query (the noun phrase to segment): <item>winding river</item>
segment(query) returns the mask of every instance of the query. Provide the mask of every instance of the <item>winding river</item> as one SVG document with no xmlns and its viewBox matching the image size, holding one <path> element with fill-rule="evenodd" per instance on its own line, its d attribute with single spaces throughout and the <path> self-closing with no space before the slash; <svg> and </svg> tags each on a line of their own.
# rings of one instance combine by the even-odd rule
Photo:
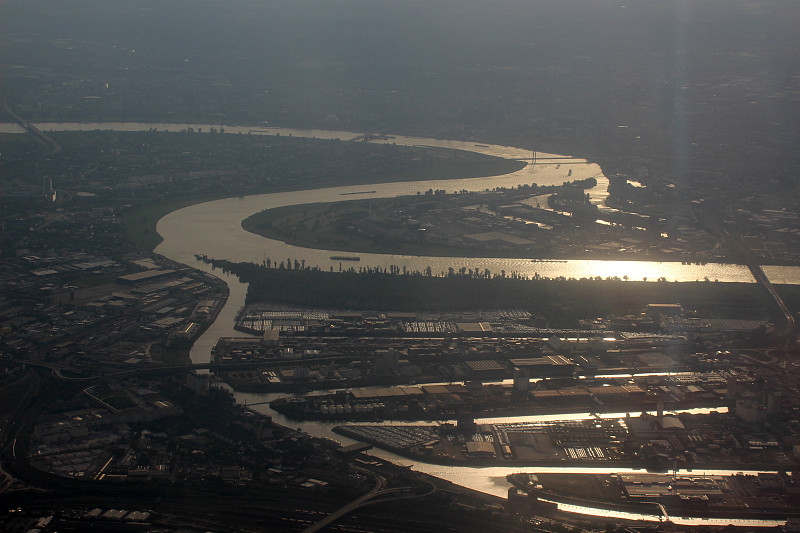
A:
<svg viewBox="0 0 800 533">
<path fill-rule="evenodd" d="M 608 181 L 597 164 L 579 158 L 538 152 L 536 164 L 506 175 L 484 178 L 416 181 L 339 187 L 256 195 L 218 200 L 195 205 L 168 214 L 159 221 L 157 229 L 164 239 L 156 251 L 172 259 L 198 267 L 194 254 L 206 254 L 211 257 L 236 261 L 260 262 L 266 258 L 306 260 L 306 266 L 317 266 L 323 269 L 338 268 L 340 262 L 330 259 L 332 255 L 359 255 L 358 266 L 387 267 L 394 265 L 422 271 L 430 266 L 434 274 L 444 273 L 451 267 L 457 270 L 462 267 L 499 272 L 503 270 L 529 276 L 580 278 L 614 276 L 636 280 L 700 281 L 706 279 L 724 282 L 755 282 L 748 269 L 742 265 L 711 263 L 700 265 L 675 262 L 598 260 L 571 260 L 554 262 L 507 258 L 425 257 L 404 255 L 359 253 L 301 248 L 252 234 L 241 229 L 241 221 L 248 216 L 264 209 L 298 204 L 388 197 L 413 194 L 430 189 L 480 191 L 497 187 L 513 187 L 520 184 L 558 185 L 566 181 L 595 177 L 599 184 L 589 192 L 593 202 L 600 206 L 607 195 Z M 37 123 L 37 127 L 44 131 L 83 131 L 102 130 L 125 131 L 181 131 L 189 128 L 204 132 L 223 127 L 226 134 L 276 135 L 348 140 L 360 137 L 360 133 L 343 131 L 201 124 L 135 123 Z M 370 142 L 414 146 L 430 146 L 471 151 L 487 155 L 516 159 L 531 158 L 531 151 L 512 147 L 417 137 L 392 136 L 386 139 Z M 800 267 L 764 266 L 765 271 L 774 284 L 800 284 Z M 25 131 L 17 124 L 1 123 L 0 133 L 20 133 Z"/>
<path fill-rule="evenodd" d="M 196 260 L 195 254 L 241 262 L 260 262 L 266 258 L 305 260 L 306 266 L 317 266 L 323 269 L 338 268 L 339 262 L 331 259 L 331 255 L 358 255 L 361 259 L 358 265 L 373 267 L 403 266 L 412 270 L 423 270 L 430 266 L 434 274 L 464 267 L 542 276 L 571 278 L 625 276 L 633 280 L 665 278 L 670 281 L 718 280 L 722 282 L 755 282 L 748 269 L 742 265 L 724 264 L 687 265 L 674 262 L 571 260 L 563 262 L 536 262 L 529 259 L 494 258 L 424 257 L 402 255 L 357 253 L 300 248 L 243 231 L 241 220 L 263 209 L 299 204 L 406 195 L 433 189 L 478 191 L 521 184 L 559 185 L 565 181 L 595 177 L 599 185 L 590 191 L 592 201 L 600 205 L 605 197 L 608 182 L 599 166 L 586 160 L 552 154 L 537 153 L 537 164 L 506 175 L 486 178 L 421 181 L 337 187 L 230 198 L 190 206 L 168 214 L 158 222 L 157 229 L 164 239 L 155 252 L 177 261 L 212 273 L 211 267 Z M 505 479 L 506 474 L 519 471 L 607 472 L 605 468 L 568 468 L 446 467 L 416 462 L 413 468 L 480 491 L 505 497 L 509 486 Z M 208 362 L 212 345 L 221 336 L 242 336 L 233 330 L 235 314 L 244 303 L 247 288 L 234 277 L 214 271 L 214 275 L 224 279 L 231 289 L 229 299 L 216 321 L 196 342 L 191 354 L 193 362 Z M 35 126 L 44 131 L 79 131 L 102 130 L 127 131 L 181 131 L 190 127 L 197 131 L 208 131 L 222 126 L 205 124 L 127 123 L 40 123 Z M 371 141 L 458 149 L 513 159 L 531 158 L 531 151 L 518 148 L 425 138 L 394 136 L 388 139 Z M 223 126 L 226 134 L 289 135 L 299 137 L 350 140 L 363 134 L 341 131 Z M 331 433 L 329 425 L 319 422 L 298 424 L 285 419 L 262 404 L 252 408 L 272 415 L 279 423 L 300 428 L 313 435 L 351 443 L 347 438 Z M 774 283 L 800 284 L 800 267 L 767 266 L 763 269 Z M 251 404 L 271 399 L 269 395 L 238 393 L 237 400 Z M 375 449 L 374 454 L 400 464 L 411 464 L 407 459 Z M 775 521 L 725 521 L 716 524 L 755 525 L 773 526 Z M 697 525 L 715 525 L 713 520 L 671 518 L 678 523 Z M 0 133 L 21 133 L 25 130 L 15 124 L 0 124 Z M 595 510 L 579 510 L 610 517 L 622 516 Z M 730 472 L 707 470 L 706 474 L 726 474 Z M 641 516 L 642 520 L 655 520 L 659 518 Z"/>
</svg>

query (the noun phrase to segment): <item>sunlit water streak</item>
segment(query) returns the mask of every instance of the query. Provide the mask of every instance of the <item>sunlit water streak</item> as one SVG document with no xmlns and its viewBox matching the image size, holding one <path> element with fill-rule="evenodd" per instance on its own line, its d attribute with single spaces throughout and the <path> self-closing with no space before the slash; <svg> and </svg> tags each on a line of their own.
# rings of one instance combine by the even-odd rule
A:
<svg viewBox="0 0 800 533">
<path fill-rule="evenodd" d="M 388 451 L 376 448 L 368 452 L 372 455 L 405 466 L 410 466 L 415 470 L 447 480 L 459 485 L 500 497 L 505 498 L 511 485 L 506 478 L 511 473 L 569 473 L 592 474 L 643 473 L 641 469 L 602 466 L 526 467 L 445 466 L 413 461 Z M 251 404 L 260 403 L 251 407 L 254 411 L 267 414 L 277 422 L 286 426 L 300 429 L 314 436 L 336 440 L 345 445 L 360 442 L 334 433 L 330 429 L 344 422 L 293 421 L 271 409 L 268 404 L 261 403 L 282 396 L 277 394 L 236 393 L 236 398 L 239 403 Z M 588 413 L 561 414 L 503 417 L 491 417 L 476 419 L 478 424 L 530 423 L 534 424 L 563 421 L 589 420 L 598 418 L 623 420 L 628 413 L 604 413 L 599 415 Z M 732 523 L 737 526 L 772 527 L 786 523 L 780 520 L 759 520 L 713 519 L 669 516 L 674 523 L 685 525 L 725 525 Z M 559 507 L 566 511 L 603 517 L 650 521 L 659 521 L 659 515 L 628 513 L 561 504 Z M 714 475 L 757 474 L 757 471 L 722 469 L 677 470 L 678 475 L 709 476 Z M 666 414 L 690 413 L 697 414 L 713 412 L 725 413 L 728 409 L 723 407 L 716 409 L 700 408 L 672 411 Z M 441 422 L 411 422 L 385 421 L 378 425 L 433 425 Z M 631 412 L 631 416 L 640 416 L 640 412 Z"/>
</svg>

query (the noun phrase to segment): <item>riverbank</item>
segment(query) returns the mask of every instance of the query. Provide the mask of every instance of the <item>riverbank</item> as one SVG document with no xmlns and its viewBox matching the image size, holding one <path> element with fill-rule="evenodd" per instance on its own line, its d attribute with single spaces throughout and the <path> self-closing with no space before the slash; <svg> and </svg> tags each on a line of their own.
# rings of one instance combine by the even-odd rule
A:
<svg viewBox="0 0 800 533">
<path fill-rule="evenodd" d="M 279 240 L 293 246 L 322 250 L 336 249 L 342 252 L 374 254 L 396 254 L 437 257 L 514 258 L 541 261 L 566 260 L 636 260 L 667 261 L 701 265 L 711 262 L 725 262 L 723 258 L 682 240 L 653 239 L 655 224 L 646 232 L 641 228 L 643 217 L 603 210 L 602 199 L 596 198 L 593 204 L 579 204 L 574 215 L 549 208 L 547 198 L 576 196 L 576 191 L 604 192 L 603 187 L 594 177 L 545 186 L 528 183 L 516 187 L 471 192 L 434 190 L 391 198 L 358 199 L 348 196 L 361 193 L 342 193 L 338 201 L 292 205 L 263 210 L 242 220 L 243 229 L 266 238 Z M 649 244 L 644 246 L 642 239 L 646 233 Z"/>
<path fill-rule="evenodd" d="M 164 240 L 156 229 L 158 221 L 164 216 L 174 211 L 193 205 L 229 197 L 231 197 L 220 193 L 196 196 L 158 203 L 143 203 L 130 208 L 123 213 L 121 221 L 123 237 L 134 246 L 148 252 L 152 251 Z"/>
<path fill-rule="evenodd" d="M 550 507 L 556 504 L 559 511 L 569 507 L 582 514 L 597 514 L 598 510 L 625 514 L 627 520 L 666 521 L 688 526 L 694 518 L 704 522 L 696 525 L 724 525 L 732 522 L 752 521 L 751 527 L 772 527 L 799 515 L 797 511 L 778 499 L 754 495 L 745 487 L 759 477 L 741 474 L 698 479 L 690 475 L 639 475 L 562 474 L 541 473 L 537 474 L 514 474 L 507 476 L 515 492 L 527 495 L 528 505 Z M 646 485 L 652 493 L 639 494 Z M 516 505 L 525 504 L 516 497 Z"/>
<path fill-rule="evenodd" d="M 552 327 L 575 328 L 580 318 L 626 314 L 632 309 L 640 309 L 653 302 L 680 302 L 684 308 L 698 311 L 709 317 L 742 318 L 762 318 L 770 303 L 755 284 L 717 283 L 710 282 L 656 283 L 613 280 L 526 279 L 513 277 L 512 273 L 505 274 L 477 272 L 439 277 L 420 273 L 392 274 L 382 271 L 362 271 L 326 272 L 315 269 L 270 268 L 253 264 L 207 259 L 212 266 L 237 275 L 243 283 L 248 283 L 247 303 L 265 301 L 319 308 L 376 309 L 387 311 L 399 311 L 530 308 L 534 301 L 536 314 L 548 318 Z M 787 286 L 782 289 L 788 293 L 800 293 L 800 287 Z M 800 301 L 796 298 L 789 298 L 792 303 Z"/>
<path fill-rule="evenodd" d="M 333 433 L 366 443 L 410 460 L 435 465 L 449 467 L 473 467 L 477 468 L 492 467 L 527 468 L 593 468 L 627 470 L 641 470 L 650 473 L 667 473 L 676 466 L 682 470 L 690 471 L 695 470 L 702 471 L 711 470 L 752 471 L 772 472 L 779 468 L 773 463 L 745 463 L 734 461 L 696 462 L 686 462 L 679 465 L 663 465 L 642 461 L 610 459 L 605 460 L 575 459 L 524 460 L 512 459 L 472 458 L 462 460 L 419 453 L 408 448 L 393 446 L 379 440 L 368 438 L 361 434 L 349 430 L 347 426 L 337 426 L 330 429 Z M 791 470 L 791 466 L 784 469 Z"/>
<path fill-rule="evenodd" d="M 132 244 L 143 250 L 151 251 L 163 240 L 156 230 L 157 221 L 168 213 L 191 205 L 245 195 L 289 192 L 311 187 L 329 187 L 367 183 L 388 183 L 421 180 L 470 179 L 510 174 L 524 168 L 524 162 L 461 150 L 438 147 L 413 147 L 384 144 L 353 143 L 337 140 L 271 135 L 224 135 L 225 127 L 211 128 L 203 135 L 187 125 L 186 131 L 111 131 L 55 132 L 65 146 L 64 157 L 79 158 L 85 147 L 76 137 L 84 136 L 97 143 L 106 146 L 108 152 L 122 151 L 137 157 L 142 148 L 132 141 L 139 139 L 155 149 L 168 163 L 165 169 L 154 168 L 146 180 L 160 180 L 179 183 L 190 175 L 189 194 L 183 193 L 184 188 L 167 187 L 170 200 L 162 202 L 163 194 L 148 199 L 149 190 L 139 191 L 139 204 L 125 210 L 122 219 L 123 234 Z M 170 158 L 174 151 L 213 152 L 214 158 L 204 162 L 210 166 L 200 169 L 195 161 L 179 164 Z M 126 167 L 124 163 L 115 162 L 115 173 L 124 179 L 138 169 Z M 236 166 L 246 162 L 251 170 L 245 177 Z M 296 160 L 305 161 L 296 168 L 281 168 L 282 160 L 289 166 Z M 297 178 L 301 174 L 319 177 L 313 180 Z M 263 151 L 262 143 L 272 150 Z"/>
<path fill-rule="evenodd" d="M 291 246 L 320 250 L 335 248 L 338 252 L 376 254 L 396 254 L 413 256 L 530 259 L 532 263 L 574 260 L 597 260 L 620 261 L 642 260 L 704 265 L 707 261 L 684 252 L 650 252 L 611 250 L 590 253 L 549 248 L 545 250 L 522 247 L 470 245 L 450 245 L 431 242 L 421 238 L 390 239 L 367 235 L 356 230 L 354 224 L 361 223 L 384 202 L 395 201 L 386 199 L 369 201 L 344 198 L 339 202 L 301 204 L 261 211 L 244 219 L 241 224 L 244 230 L 265 238 L 279 240 Z M 413 195 L 401 198 L 410 204 L 415 204 L 435 202 L 435 197 Z"/>
<path fill-rule="evenodd" d="M 165 202 L 143 203 L 128 209 L 123 215 L 122 221 L 123 233 L 127 240 L 140 249 L 150 251 L 156 248 L 163 240 L 156 228 L 158 221 L 167 214 L 192 205 L 245 195 L 289 192 L 300 189 L 290 186 L 273 186 L 266 188 L 257 186 L 246 190 L 236 191 L 227 190 L 207 194 L 193 195 Z M 471 161 L 463 156 L 451 164 L 439 163 L 428 168 L 419 168 L 412 172 L 386 176 L 384 180 L 378 180 L 377 183 L 412 181 L 422 178 L 444 180 L 458 178 L 464 179 L 486 177 L 511 173 L 521 169 L 526 164 L 516 161 L 479 155 L 480 159 Z M 362 180 L 353 180 L 350 174 L 343 174 L 341 179 L 329 182 L 326 186 L 338 186 L 359 184 Z M 436 148 L 431 150 L 447 151 L 447 149 Z"/>
</svg>

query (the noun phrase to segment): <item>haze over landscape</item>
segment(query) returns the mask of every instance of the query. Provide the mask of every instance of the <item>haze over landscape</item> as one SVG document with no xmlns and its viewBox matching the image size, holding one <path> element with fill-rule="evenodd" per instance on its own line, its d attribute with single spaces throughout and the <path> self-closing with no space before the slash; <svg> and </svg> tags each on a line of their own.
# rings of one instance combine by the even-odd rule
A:
<svg viewBox="0 0 800 533">
<path fill-rule="evenodd" d="M 0 525 L 3 531 L 527 531 L 796 529 L 800 520 L 800 394 L 796 315 L 800 307 L 800 62 L 800 7 L 792 1 L 437 0 L 422 2 L 199 0 L 5 0 L 0 5 Z"/>
</svg>

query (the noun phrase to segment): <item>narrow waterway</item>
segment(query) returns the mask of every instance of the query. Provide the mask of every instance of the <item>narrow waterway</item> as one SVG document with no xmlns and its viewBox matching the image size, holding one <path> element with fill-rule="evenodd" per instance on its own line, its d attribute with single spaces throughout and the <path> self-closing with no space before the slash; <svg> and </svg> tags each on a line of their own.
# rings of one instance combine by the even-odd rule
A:
<svg viewBox="0 0 800 533">
<path fill-rule="evenodd" d="M 505 498 L 511 485 L 506 479 L 509 474 L 518 473 L 589 473 L 604 474 L 645 472 L 637 469 L 603 466 L 599 461 L 597 466 L 574 467 L 502 467 L 442 466 L 411 460 L 385 450 L 374 448 L 370 454 L 397 464 L 410 466 L 415 470 L 482 492 Z M 359 442 L 332 432 L 332 428 L 344 422 L 294 421 L 271 409 L 266 402 L 284 395 L 278 394 L 236 393 L 237 402 L 248 405 L 254 411 L 271 416 L 274 421 L 285 426 L 299 429 L 313 436 L 335 440 L 345 445 Z M 475 420 L 481 424 L 528 423 L 541 423 L 568 420 L 590 420 L 598 416 L 588 413 L 561 414 L 484 418 Z M 786 522 L 778 520 L 754 520 L 714 519 L 671 516 L 673 523 L 684 525 L 725 525 L 732 523 L 738 526 L 757 527 L 775 527 Z M 602 517 L 658 522 L 661 518 L 656 515 L 637 514 L 575 506 L 561 505 L 562 510 Z M 758 473 L 739 470 L 708 469 L 704 470 L 679 470 L 677 474 L 689 474 L 695 476 L 732 475 L 740 472 L 754 474 Z M 727 412 L 727 408 L 713 409 L 691 409 L 673 412 L 672 414 L 684 412 L 701 414 L 712 411 Z M 602 413 L 599 418 L 624 420 L 626 413 Z M 432 422 L 383 422 L 384 425 L 428 425 Z M 631 416 L 640 416 L 640 412 L 631 412 Z"/>
</svg>

